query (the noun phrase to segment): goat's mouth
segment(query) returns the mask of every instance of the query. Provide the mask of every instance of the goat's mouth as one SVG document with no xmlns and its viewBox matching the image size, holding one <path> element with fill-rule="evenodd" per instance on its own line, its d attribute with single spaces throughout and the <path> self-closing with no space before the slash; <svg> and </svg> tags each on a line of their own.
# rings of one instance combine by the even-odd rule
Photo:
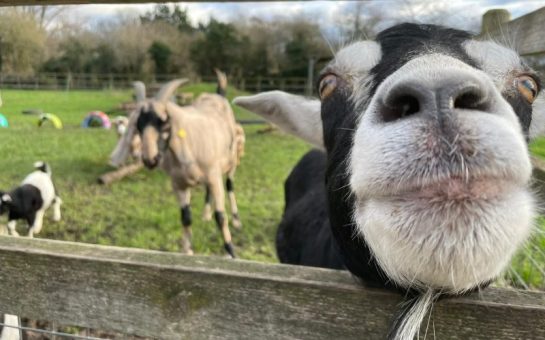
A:
<svg viewBox="0 0 545 340">
<path fill-rule="evenodd" d="M 152 158 L 142 158 L 142 161 L 145 167 L 150 170 L 154 169 L 159 165 L 161 157 L 159 153 L 156 157 Z"/>
<path fill-rule="evenodd" d="M 414 184 L 404 186 L 390 196 L 394 199 L 427 200 L 436 203 L 442 201 L 452 204 L 459 202 L 484 201 L 489 201 L 502 198 L 500 197 L 521 186 L 516 181 L 511 179 L 491 176 L 471 177 L 453 175 L 436 181 L 428 181 L 424 184 Z"/>
<path fill-rule="evenodd" d="M 468 178 L 453 176 L 423 185 L 406 186 L 394 194 L 357 200 L 355 218 L 360 235 L 365 239 L 378 263 L 393 281 L 404 287 L 430 287 L 453 293 L 458 293 L 473 289 L 494 279 L 504 270 L 511 257 L 528 236 L 532 225 L 533 200 L 526 187 L 512 179 L 493 177 Z"/>
</svg>

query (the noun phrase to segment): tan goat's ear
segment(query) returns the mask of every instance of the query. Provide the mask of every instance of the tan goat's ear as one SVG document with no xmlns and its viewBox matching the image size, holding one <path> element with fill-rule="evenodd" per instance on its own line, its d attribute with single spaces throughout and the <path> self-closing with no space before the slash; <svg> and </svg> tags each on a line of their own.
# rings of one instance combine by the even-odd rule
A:
<svg viewBox="0 0 545 340">
<path fill-rule="evenodd" d="M 532 105 L 532 118 L 529 131 L 529 135 L 530 139 L 534 139 L 538 137 L 543 137 L 545 134 L 545 90 L 540 92 L 535 100 Z"/>
<path fill-rule="evenodd" d="M 134 83 L 133 81 L 133 86 L 135 94 L 135 98 L 136 102 L 141 102 L 145 100 L 146 100 L 146 91 L 145 84 L 141 81 L 135 81 Z"/>
<path fill-rule="evenodd" d="M 121 166 L 126 160 L 130 154 L 130 149 L 132 141 L 137 132 L 136 124 L 140 113 L 139 111 L 135 111 L 130 114 L 125 132 L 118 141 L 118 142 L 114 150 L 110 156 L 110 165 L 117 167 Z"/>
<path fill-rule="evenodd" d="M 155 98 L 156 100 L 164 102 L 167 102 L 170 98 L 175 92 L 177 88 L 189 82 L 189 80 L 184 78 L 185 79 L 177 79 L 169 82 L 164 85 L 163 86 L 156 95 Z"/>
<path fill-rule="evenodd" d="M 257 114 L 274 124 L 284 131 L 302 139 L 321 149 L 324 149 L 323 136 L 323 131 L 321 117 L 321 105 L 319 100 L 315 99 L 310 99 L 300 96 L 290 94 L 280 91 L 272 91 L 250 96 L 238 97 L 234 99 L 233 103 Z"/>
</svg>

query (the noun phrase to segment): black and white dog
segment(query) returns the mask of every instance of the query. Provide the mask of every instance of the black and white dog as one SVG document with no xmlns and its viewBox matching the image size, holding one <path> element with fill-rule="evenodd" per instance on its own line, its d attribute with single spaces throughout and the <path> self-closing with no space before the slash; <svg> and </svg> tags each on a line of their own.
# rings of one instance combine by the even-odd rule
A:
<svg viewBox="0 0 545 340">
<path fill-rule="evenodd" d="M 264 117 L 284 130 L 313 144 L 323 151 L 313 151 L 300 161 L 286 182 L 286 209 L 277 235 L 277 249 L 282 262 L 336 268 L 346 268 L 367 284 L 414 293 L 415 297 L 394 324 L 389 338 L 413 339 L 430 304 L 441 294 L 457 295 L 486 286 L 504 271 L 514 253 L 530 236 L 536 209 L 529 186 L 532 170 L 527 144 L 531 138 L 543 132 L 545 125 L 545 101 L 538 75 L 512 50 L 493 42 L 476 40 L 467 32 L 433 25 L 401 24 L 381 32 L 375 41 L 358 41 L 337 52 L 332 62 L 322 71 L 317 88 L 321 99 L 310 99 L 275 91 L 236 99 L 235 103 Z"/>
<path fill-rule="evenodd" d="M 0 215 L 8 212 L 8 222 L 7 226 L 10 235 L 19 236 L 16 230 L 16 226 L 17 220 L 22 219 L 26 220 L 29 227 L 28 236 L 31 237 L 41 231 L 45 212 L 50 206 L 53 206 L 53 221 L 60 221 L 61 217 L 61 212 L 60 208 L 62 201 L 56 192 L 51 176 L 51 169 L 45 162 L 38 162 L 34 164 L 36 170 L 28 175 L 19 186 L 8 192 L 0 192 Z"/>
</svg>

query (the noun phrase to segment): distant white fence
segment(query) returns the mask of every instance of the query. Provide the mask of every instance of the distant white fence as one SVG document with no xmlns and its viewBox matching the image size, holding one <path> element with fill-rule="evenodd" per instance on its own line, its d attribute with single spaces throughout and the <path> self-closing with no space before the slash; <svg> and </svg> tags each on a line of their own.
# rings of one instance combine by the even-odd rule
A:
<svg viewBox="0 0 545 340">
<path fill-rule="evenodd" d="M 102 74 L 80 73 L 40 73 L 33 75 L 20 75 L 0 74 L 0 88 L 5 89 L 24 89 L 71 90 L 124 89 L 131 88 L 134 81 L 143 80 L 150 84 L 157 83 L 163 83 L 182 76 L 174 75 L 156 75 L 147 80 L 137 75 L 125 74 Z M 255 93 L 270 90 L 281 90 L 293 93 L 297 93 L 301 94 L 306 93 L 314 87 L 308 84 L 307 78 L 301 77 L 262 77 L 240 78 L 230 77 L 228 80 L 231 85 L 239 89 Z M 198 78 L 191 81 L 199 81 L 216 82 L 216 78 L 212 77 Z"/>
</svg>

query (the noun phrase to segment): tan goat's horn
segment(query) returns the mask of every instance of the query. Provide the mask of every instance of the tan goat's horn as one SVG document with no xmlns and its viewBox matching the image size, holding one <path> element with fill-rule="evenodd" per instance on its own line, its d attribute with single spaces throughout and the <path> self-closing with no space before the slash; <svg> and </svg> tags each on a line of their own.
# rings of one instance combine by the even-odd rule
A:
<svg viewBox="0 0 545 340">
<path fill-rule="evenodd" d="M 214 68 L 214 72 L 216 73 L 218 81 L 220 88 L 225 89 L 226 89 L 227 85 L 227 78 L 226 74 L 217 68 Z"/>
<path fill-rule="evenodd" d="M 140 102 L 145 100 L 146 98 L 146 88 L 144 83 L 140 81 L 134 81 L 133 84 L 135 94 L 135 98 L 137 102 Z"/>
<path fill-rule="evenodd" d="M 174 93 L 177 88 L 186 83 L 190 81 L 189 80 L 185 78 L 181 79 L 177 79 L 169 82 L 162 87 L 156 95 L 155 98 L 156 100 L 164 102 L 168 101 L 169 99 Z"/>
</svg>

